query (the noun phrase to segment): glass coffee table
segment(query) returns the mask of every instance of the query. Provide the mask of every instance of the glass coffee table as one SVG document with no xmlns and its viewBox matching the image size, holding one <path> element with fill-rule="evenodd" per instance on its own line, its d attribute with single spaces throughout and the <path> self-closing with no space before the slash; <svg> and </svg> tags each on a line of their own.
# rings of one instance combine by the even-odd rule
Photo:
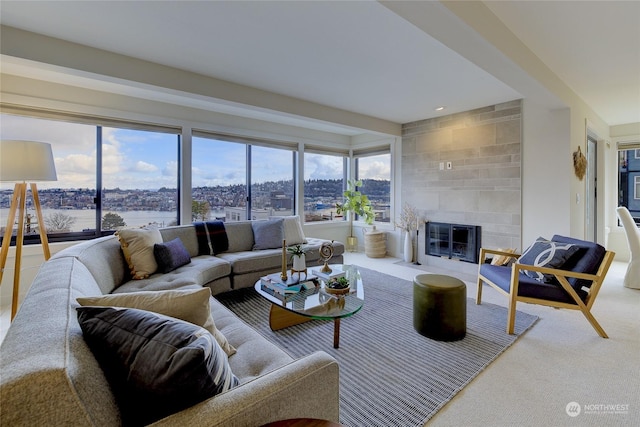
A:
<svg viewBox="0 0 640 427">
<path fill-rule="evenodd" d="M 285 300 L 262 288 L 260 279 L 254 286 L 256 292 L 271 303 L 269 318 L 269 326 L 274 331 L 312 320 L 334 320 L 334 348 L 339 348 L 340 332 L 340 322 L 342 318 L 350 317 L 359 311 L 364 303 L 364 291 L 360 274 L 356 266 L 346 265 L 330 265 L 331 270 L 343 269 L 350 284 L 350 292 L 344 295 L 335 295 L 328 293 L 325 289 L 325 280 L 319 277 L 319 287 L 301 291 L 295 294 L 288 295 Z M 306 281 L 304 273 L 302 273 L 302 282 Z M 310 268 L 309 278 L 314 277 Z"/>
</svg>

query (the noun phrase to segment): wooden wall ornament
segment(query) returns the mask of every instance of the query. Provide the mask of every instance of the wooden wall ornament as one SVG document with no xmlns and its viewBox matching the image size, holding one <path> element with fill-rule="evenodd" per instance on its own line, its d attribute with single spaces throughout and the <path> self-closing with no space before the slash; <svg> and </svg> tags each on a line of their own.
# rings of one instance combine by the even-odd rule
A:
<svg viewBox="0 0 640 427">
<path fill-rule="evenodd" d="M 575 175 L 580 179 L 578 180 L 583 180 L 586 172 L 587 166 L 587 160 L 581 150 L 580 146 L 578 146 L 578 150 L 573 153 L 573 160 Z"/>
</svg>

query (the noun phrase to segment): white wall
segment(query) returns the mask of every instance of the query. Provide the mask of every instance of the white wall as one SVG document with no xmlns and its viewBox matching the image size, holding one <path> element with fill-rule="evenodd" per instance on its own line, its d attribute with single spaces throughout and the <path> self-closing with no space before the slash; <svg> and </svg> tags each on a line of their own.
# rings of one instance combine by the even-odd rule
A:
<svg viewBox="0 0 640 427">
<path fill-rule="evenodd" d="M 570 154 L 566 142 L 569 138 L 569 113 L 568 109 L 558 110 L 550 110 L 525 98 L 523 106 L 522 202 L 522 249 L 539 236 L 550 238 L 555 234 L 570 235 L 570 200 L 566 197 L 570 190 L 570 176 L 573 172 L 569 160 Z"/>
</svg>

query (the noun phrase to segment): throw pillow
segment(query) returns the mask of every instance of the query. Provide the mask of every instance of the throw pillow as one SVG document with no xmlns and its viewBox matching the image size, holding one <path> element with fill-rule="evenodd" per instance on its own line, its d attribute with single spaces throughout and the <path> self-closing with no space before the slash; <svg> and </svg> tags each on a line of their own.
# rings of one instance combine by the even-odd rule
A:
<svg viewBox="0 0 640 427">
<path fill-rule="evenodd" d="M 284 237 L 284 228 L 283 224 L 284 220 L 281 218 L 273 218 L 275 219 L 266 220 L 252 221 L 251 223 L 254 235 L 254 241 L 253 250 L 282 248 Z"/>
<path fill-rule="evenodd" d="M 153 250 L 156 243 L 163 243 L 162 237 L 158 229 L 128 229 L 118 230 L 116 233 L 120 242 L 122 250 L 130 270 L 131 275 L 133 279 L 143 279 L 156 272 L 157 266 Z"/>
<path fill-rule="evenodd" d="M 549 241 L 540 236 L 530 247 L 526 249 L 518 260 L 519 264 L 533 265 L 533 266 L 553 268 L 560 268 L 575 252 L 579 250 L 578 246 L 572 244 Z M 539 272 L 525 270 L 524 273 L 528 276 L 540 281 L 549 282 L 553 281 L 554 276 L 549 274 L 543 274 Z"/>
<path fill-rule="evenodd" d="M 276 217 L 269 217 L 271 219 L 283 218 L 284 238 L 288 246 L 299 244 L 307 243 L 302 227 L 299 215 L 292 215 L 294 216 Z"/>
<path fill-rule="evenodd" d="M 154 244 L 154 249 L 153 249 L 155 258 L 158 265 L 158 270 L 162 273 L 167 273 L 191 262 L 190 256 L 187 250 L 184 246 L 180 238 L 176 238 L 166 243 Z"/>
<path fill-rule="evenodd" d="M 509 263 L 509 262 L 512 258 L 508 256 L 504 255 L 495 255 L 492 259 L 491 264 L 494 265 L 503 266 Z M 499 248 L 498 251 L 513 253 L 515 252 L 515 248 L 509 248 L 505 249 Z"/>
<path fill-rule="evenodd" d="M 202 327 L 210 332 L 228 356 L 235 354 L 236 350 L 216 327 L 211 315 L 210 304 L 211 290 L 207 286 L 200 289 L 191 289 L 156 291 L 142 291 L 129 293 L 111 294 L 92 297 L 78 297 L 77 302 L 82 306 L 111 306 L 147 310 L 189 322 Z"/>
<path fill-rule="evenodd" d="M 117 402 L 121 410 L 124 425 L 146 425 L 230 389 L 240 383 L 232 372 L 225 354 L 209 332 L 196 325 L 148 311 L 128 308 L 102 307 L 78 307 L 78 319 L 84 338 L 103 370 L 112 388 Z"/>
</svg>

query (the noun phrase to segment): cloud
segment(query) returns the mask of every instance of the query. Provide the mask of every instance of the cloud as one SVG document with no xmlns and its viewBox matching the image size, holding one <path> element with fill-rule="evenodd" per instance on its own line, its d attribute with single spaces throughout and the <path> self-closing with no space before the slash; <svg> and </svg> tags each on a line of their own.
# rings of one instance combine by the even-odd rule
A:
<svg viewBox="0 0 640 427">
<path fill-rule="evenodd" d="M 305 154 L 305 165 L 304 170 L 305 180 L 312 179 L 339 179 L 343 178 L 344 170 L 343 161 L 343 157 L 315 154 L 308 153 L 310 154 Z"/>
<path fill-rule="evenodd" d="M 152 164 L 142 161 L 137 161 L 135 165 L 135 166 L 134 170 L 138 172 L 143 172 L 147 173 L 156 172 L 160 169 L 158 167 Z"/>
<path fill-rule="evenodd" d="M 391 175 L 390 165 L 388 159 L 380 158 L 382 157 L 378 155 L 376 159 L 370 158 L 363 158 L 359 159 L 359 177 L 362 179 L 389 180 Z"/>
<path fill-rule="evenodd" d="M 162 175 L 166 177 L 170 177 L 177 178 L 178 170 L 178 162 L 176 161 L 168 161 L 162 171 Z"/>
</svg>

